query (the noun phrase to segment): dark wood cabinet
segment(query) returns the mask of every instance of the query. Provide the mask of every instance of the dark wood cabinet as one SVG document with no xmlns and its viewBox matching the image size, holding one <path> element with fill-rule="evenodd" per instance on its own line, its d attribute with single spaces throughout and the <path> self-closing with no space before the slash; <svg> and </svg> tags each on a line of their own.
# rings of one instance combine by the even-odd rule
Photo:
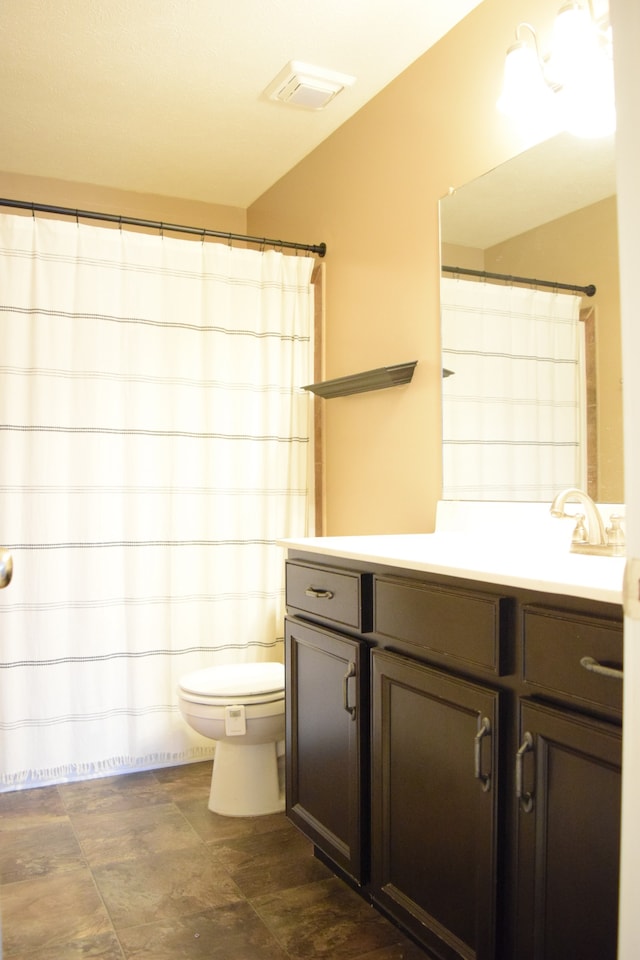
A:
<svg viewBox="0 0 640 960">
<path fill-rule="evenodd" d="M 498 693 L 486 687 L 450 676 L 398 655 L 374 651 L 372 657 L 372 898 L 441 958 L 494 957 L 496 909 L 497 860 L 498 734 L 499 726 Z"/>
<path fill-rule="evenodd" d="M 518 911 L 516 956 L 521 960 L 567 960 L 570 956 L 584 960 L 616 960 L 621 779 L 621 735 L 619 727 L 574 713 L 525 700 L 521 703 L 517 779 L 519 790 L 518 841 Z"/>
<path fill-rule="evenodd" d="M 374 631 L 377 636 L 394 644 L 403 643 L 408 651 L 417 656 L 427 656 L 451 670 L 499 675 L 501 671 L 501 637 L 504 617 L 505 599 L 499 595 L 493 595 L 470 588 L 462 589 L 390 576 L 375 575 L 373 587 Z"/>
<path fill-rule="evenodd" d="M 622 715 L 622 671 L 623 641 L 620 621 L 592 615 L 584 616 L 551 605 L 543 607 L 538 604 L 525 604 L 522 608 L 521 642 L 522 646 L 522 678 L 528 694 L 535 693 L 568 707 L 620 721 Z"/>
<path fill-rule="evenodd" d="M 368 819 L 364 804 L 369 799 L 363 780 L 368 768 L 365 751 L 368 743 L 368 660 L 366 647 L 362 642 L 288 619 L 286 623 L 286 738 L 288 747 L 286 806 L 288 816 L 342 871 L 358 883 L 362 883 L 365 865 L 363 854 L 363 825 Z"/>
<path fill-rule="evenodd" d="M 288 560 L 286 642 L 287 700 L 287 812 L 314 844 L 317 852 L 438 960 L 614 960 L 616 952 L 621 762 L 622 612 L 617 605 L 420 573 L 358 561 L 349 568 L 342 559 L 301 554 Z"/>
</svg>

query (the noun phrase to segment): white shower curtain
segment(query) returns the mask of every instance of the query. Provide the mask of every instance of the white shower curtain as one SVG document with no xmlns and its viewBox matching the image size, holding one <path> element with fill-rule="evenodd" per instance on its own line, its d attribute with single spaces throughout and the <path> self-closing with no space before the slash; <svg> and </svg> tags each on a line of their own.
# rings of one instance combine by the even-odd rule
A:
<svg viewBox="0 0 640 960">
<path fill-rule="evenodd" d="M 312 381 L 313 259 L 47 219 L 2 214 L 0 224 L 0 540 L 14 555 L 14 581 L 0 593 L 0 790 L 210 757 L 212 744 L 189 730 L 177 710 L 176 683 L 183 673 L 230 660 L 281 659 L 284 554 L 276 539 L 311 533 L 310 400 L 302 386 Z"/>
<path fill-rule="evenodd" d="M 443 499 L 549 501 L 561 488 L 584 485 L 586 463 L 584 383 L 584 336 L 579 318 L 581 298 L 563 293 L 443 277 L 441 291 L 443 367 L 453 372 L 443 379 Z"/>
</svg>

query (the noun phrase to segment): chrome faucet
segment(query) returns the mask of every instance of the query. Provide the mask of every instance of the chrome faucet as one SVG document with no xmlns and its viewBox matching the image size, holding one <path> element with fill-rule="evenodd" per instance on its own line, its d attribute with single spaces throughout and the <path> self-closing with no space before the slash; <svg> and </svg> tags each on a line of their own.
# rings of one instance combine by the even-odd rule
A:
<svg viewBox="0 0 640 960">
<path fill-rule="evenodd" d="M 550 511 L 552 516 L 559 518 L 573 517 L 576 521 L 570 548 L 571 552 L 605 556 L 624 556 L 625 552 L 624 534 L 620 526 L 621 517 L 616 515 L 610 516 L 610 526 L 605 529 L 604 522 L 596 504 L 587 493 L 577 488 L 568 488 L 557 494 L 551 505 Z M 578 502 L 585 511 L 570 515 L 564 511 L 566 502 Z"/>
</svg>

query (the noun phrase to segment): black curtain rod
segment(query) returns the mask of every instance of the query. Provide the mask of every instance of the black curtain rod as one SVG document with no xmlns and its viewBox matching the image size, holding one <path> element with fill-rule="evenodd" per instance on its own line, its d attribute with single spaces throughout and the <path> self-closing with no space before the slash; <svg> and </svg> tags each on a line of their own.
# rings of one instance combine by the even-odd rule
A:
<svg viewBox="0 0 640 960">
<path fill-rule="evenodd" d="M 567 290 L 574 292 L 578 292 L 590 297 L 594 296 L 596 292 L 596 286 L 592 284 L 584 286 L 520 277 L 487 272 L 464 268 L 443 265 L 441 268 L 442 272 L 479 277 L 483 279 L 492 279 L 505 281 L 513 283 L 521 283 L 536 286 Z"/>
<path fill-rule="evenodd" d="M 122 216 L 9 199 L 0 199 L 0 206 L 15 208 L 29 211 L 33 214 L 40 212 L 69 217 L 104 221 L 117 224 L 141 227 L 161 231 L 168 231 L 196 235 L 202 238 L 217 238 L 229 241 L 238 241 L 317 254 L 321 259 L 326 253 L 326 244 L 303 244 L 294 242 L 255 237 L 226 232 L 153 221 Z"/>
</svg>

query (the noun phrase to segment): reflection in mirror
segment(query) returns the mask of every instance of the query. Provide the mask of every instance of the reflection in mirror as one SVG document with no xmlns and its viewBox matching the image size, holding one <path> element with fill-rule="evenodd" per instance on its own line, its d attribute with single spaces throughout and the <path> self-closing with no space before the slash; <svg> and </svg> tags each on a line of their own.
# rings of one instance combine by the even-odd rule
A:
<svg viewBox="0 0 640 960">
<path fill-rule="evenodd" d="M 443 314 L 443 367 L 454 372 L 443 380 L 443 495 L 445 499 L 549 500 L 553 495 L 556 475 L 561 485 L 573 470 L 573 482 L 602 502 L 623 502 L 621 358 L 615 182 L 614 137 L 586 142 L 564 133 L 529 150 L 473 182 L 450 192 L 440 203 L 442 258 L 444 268 L 441 295 Z M 553 333 L 550 343 L 543 340 L 537 361 L 531 343 L 541 337 L 523 332 L 517 321 L 522 313 L 533 310 L 535 329 Z M 484 330 L 488 316 L 502 318 L 498 340 L 486 346 Z M 456 311 L 459 319 L 451 325 L 451 285 L 464 292 Z M 536 463 L 544 473 L 550 457 L 554 468 L 538 483 L 534 476 Z M 559 284 L 581 288 L 593 284 L 597 291 L 590 297 L 584 289 L 559 291 Z M 506 377 L 497 360 L 508 354 L 511 368 Z M 575 381 L 561 373 L 569 369 L 580 375 Z M 481 294 L 498 302 L 482 307 Z M 479 372 L 477 356 L 483 352 L 485 368 Z M 481 274 L 499 274 L 508 280 L 487 279 Z M 447 345 L 448 329 L 456 329 L 455 338 Z M 539 314 L 550 309 L 552 316 L 544 321 Z M 538 283 L 524 283 L 514 278 L 533 278 Z M 540 393 L 540 383 L 549 391 L 545 400 Z M 509 470 L 517 475 L 513 482 L 506 480 Z M 555 364 L 546 354 L 554 350 Z M 577 334 L 566 337 L 572 325 Z"/>
</svg>

